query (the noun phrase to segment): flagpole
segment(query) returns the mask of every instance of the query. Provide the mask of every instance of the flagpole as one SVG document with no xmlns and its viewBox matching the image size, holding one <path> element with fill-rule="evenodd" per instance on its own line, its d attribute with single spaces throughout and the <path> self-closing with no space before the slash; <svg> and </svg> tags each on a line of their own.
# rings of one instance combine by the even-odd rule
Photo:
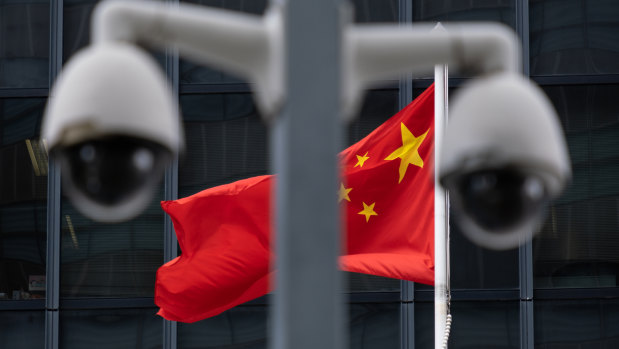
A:
<svg viewBox="0 0 619 349">
<path fill-rule="evenodd" d="M 447 121 L 448 73 L 447 65 L 435 65 L 435 130 L 434 139 L 435 149 L 434 153 L 435 167 L 434 179 L 435 183 L 435 303 L 434 313 L 435 317 L 435 349 L 446 349 L 451 322 L 451 317 L 449 309 L 449 246 L 448 197 L 442 186 L 438 185 L 439 181 L 438 156 L 441 152 L 442 139 Z M 434 30 L 446 30 L 439 22 Z"/>
</svg>

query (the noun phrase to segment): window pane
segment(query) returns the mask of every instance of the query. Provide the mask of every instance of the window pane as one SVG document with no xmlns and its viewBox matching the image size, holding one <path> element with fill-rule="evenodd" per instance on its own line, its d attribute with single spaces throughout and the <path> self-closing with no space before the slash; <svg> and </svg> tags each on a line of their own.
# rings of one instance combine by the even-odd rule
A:
<svg viewBox="0 0 619 349">
<path fill-rule="evenodd" d="M 583 85 L 581 86 L 552 86 L 544 88 L 558 111 L 566 133 L 573 169 L 573 179 L 566 192 L 554 204 L 549 211 L 549 216 L 539 235 L 534 241 L 534 272 L 536 288 L 557 287 L 614 287 L 618 285 L 619 263 L 619 214 L 619 121 L 619 108 L 614 101 L 619 93 L 619 85 Z"/>
<path fill-rule="evenodd" d="M 15 99 L 0 99 L 0 299 L 20 299 L 41 298 L 45 296 L 46 220 L 47 174 L 47 156 L 43 143 L 39 139 L 40 122 L 46 99 L 36 98 L 17 98 Z"/>
<path fill-rule="evenodd" d="M 619 18 L 619 2 L 611 0 L 531 0 L 529 5 L 530 19 L 530 69 L 532 75 L 577 74 L 603 74 L 619 72 L 619 22 L 615 19 Z"/>
<path fill-rule="evenodd" d="M 251 349 L 266 348 L 267 324 L 267 306 L 238 306 L 227 311 L 217 316 L 200 321 L 192 324 L 178 323 L 177 345 L 179 349 L 216 348 L 244 348 Z"/>
<path fill-rule="evenodd" d="M 519 321 L 519 305 L 517 301 L 502 302 L 494 301 L 457 302 L 451 301 L 453 320 L 448 346 L 451 349 L 494 349 L 498 348 L 505 349 L 511 348 L 516 349 L 520 348 Z M 415 306 L 415 348 L 434 348 L 434 304 L 417 302 Z"/>
<path fill-rule="evenodd" d="M 63 42 L 62 46 L 63 50 L 63 60 L 65 61 L 74 53 L 79 49 L 87 45 L 90 38 L 90 20 L 95 4 L 99 1 L 95 0 L 64 0 L 63 5 Z"/>
<path fill-rule="evenodd" d="M 180 84 L 187 84 L 210 83 L 239 83 L 244 81 L 239 78 L 227 73 L 224 73 L 217 69 L 182 59 L 180 61 Z M 225 9 L 234 11 L 261 15 L 265 11 L 268 2 L 265 0 L 190 0 L 192 1 L 182 0 L 184 2 Z"/>
<path fill-rule="evenodd" d="M 413 0 L 413 20 L 416 21 L 442 22 L 455 21 L 494 21 L 501 22 L 510 26 L 515 29 L 516 27 L 515 4 L 515 0 L 473 0 L 469 1 L 449 0 Z"/>
<path fill-rule="evenodd" d="M 48 87 L 49 73 L 49 43 L 50 31 L 49 10 L 50 6 L 49 1 L 43 0 L 18 1 L 0 0 L 0 88 L 44 88 Z"/>
<path fill-rule="evenodd" d="M 460 229 L 456 224 L 452 224 L 450 234 L 451 243 L 450 244 L 451 251 L 450 262 L 451 270 L 450 275 L 452 288 L 457 289 L 513 289 L 519 287 L 518 254 L 518 248 L 505 251 L 496 251 L 483 248 L 476 245 L 463 235 Z M 450 222 L 454 222 L 453 218 Z"/>
<path fill-rule="evenodd" d="M 569 348 L 619 348 L 619 300 L 613 299 L 611 300 L 564 300 L 544 301 L 536 300 L 534 304 L 534 334 L 535 348 L 540 349 Z"/>
<path fill-rule="evenodd" d="M 389 303 L 385 304 L 377 303 L 369 303 L 367 304 L 349 304 L 349 340 L 350 348 L 377 349 L 396 349 L 400 348 L 400 303 Z"/>
<path fill-rule="evenodd" d="M 179 168 L 179 197 L 184 197 L 214 186 L 232 182 L 241 179 L 268 173 L 268 163 L 266 126 L 262 122 L 257 112 L 250 94 L 205 94 L 203 95 L 181 95 L 180 100 L 184 120 L 186 143 L 186 150 L 184 158 Z"/>
<path fill-rule="evenodd" d="M 43 311 L 0 311 L 0 347 L 5 348 L 36 349 L 43 348 L 45 344 L 44 342 L 45 326 L 45 315 Z"/>
<path fill-rule="evenodd" d="M 94 349 L 153 349 L 162 347 L 162 319 L 156 315 L 156 309 L 107 309 L 105 310 L 64 310 L 60 312 L 59 347 L 65 349 L 81 349 L 85 348 Z"/>
<path fill-rule="evenodd" d="M 155 275 L 157 268 L 163 264 L 163 212 L 158 202 L 164 197 L 161 191 L 143 213 L 136 218 L 127 222 L 114 224 L 105 224 L 92 221 L 79 213 L 68 200 L 63 200 L 61 222 L 61 297 L 152 297 L 154 293 Z"/>
<path fill-rule="evenodd" d="M 266 348 L 267 326 L 267 306 L 238 306 L 219 315 L 192 324 L 178 323 L 178 349 L 204 348 Z M 399 348 L 399 304 L 350 304 L 349 325 L 350 348 L 380 349 Z"/>
<path fill-rule="evenodd" d="M 397 0 L 351 0 L 354 10 L 354 21 L 360 23 L 394 22 L 398 22 L 399 4 Z"/>
</svg>

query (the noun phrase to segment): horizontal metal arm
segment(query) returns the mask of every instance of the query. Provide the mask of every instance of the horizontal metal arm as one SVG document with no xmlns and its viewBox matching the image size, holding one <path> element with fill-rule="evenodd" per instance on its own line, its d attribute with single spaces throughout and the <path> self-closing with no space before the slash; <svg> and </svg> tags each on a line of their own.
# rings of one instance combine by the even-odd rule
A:
<svg viewBox="0 0 619 349">
<path fill-rule="evenodd" d="M 373 82 L 393 78 L 398 78 L 400 74 L 407 72 L 415 74 L 432 72 L 436 64 L 444 64 L 449 66 L 449 70 L 476 74 L 493 73 L 503 71 L 520 72 L 520 46 L 516 35 L 509 27 L 497 23 L 445 24 L 445 30 L 433 30 L 435 24 L 418 24 L 406 26 L 394 25 L 352 25 L 345 31 L 344 72 L 344 110 L 353 110 L 357 104 L 362 91 Z"/>
<path fill-rule="evenodd" d="M 103 2 L 97 7 L 93 16 L 93 42 L 124 41 L 141 43 L 161 48 L 174 45 L 182 56 L 203 64 L 208 64 L 238 75 L 256 84 L 254 91 L 258 106 L 265 116 L 275 115 L 285 99 L 284 84 L 285 65 L 283 12 L 281 7 L 273 3 L 264 16 L 251 15 L 197 5 L 185 4 L 172 5 L 158 2 L 109 0 Z M 445 30 L 433 30 L 433 25 L 416 24 L 411 26 L 389 25 L 355 25 L 351 23 L 343 23 L 342 58 L 343 81 L 342 86 L 342 111 L 349 120 L 355 113 L 363 90 L 373 82 L 397 77 L 406 72 L 416 73 L 431 72 L 436 64 L 447 64 L 452 71 L 464 71 L 476 74 L 503 71 L 520 71 L 520 47 L 515 33 L 506 26 L 499 24 L 450 24 L 445 26 Z"/>
<path fill-rule="evenodd" d="M 280 107 L 283 99 L 283 34 L 281 8 L 273 6 L 265 16 L 246 14 L 189 4 L 173 5 L 152 1 L 122 1 L 114 0 L 102 2 L 93 13 L 92 43 L 107 41 L 123 41 L 139 43 L 158 48 L 176 47 L 182 56 L 199 63 L 211 65 L 238 75 L 258 85 L 256 91 L 259 106 L 263 113 L 272 114 Z"/>
</svg>

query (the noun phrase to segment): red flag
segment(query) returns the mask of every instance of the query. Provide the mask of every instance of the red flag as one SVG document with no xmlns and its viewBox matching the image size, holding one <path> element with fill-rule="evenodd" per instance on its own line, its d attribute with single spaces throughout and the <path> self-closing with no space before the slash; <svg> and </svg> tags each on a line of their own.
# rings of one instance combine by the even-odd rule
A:
<svg viewBox="0 0 619 349">
<path fill-rule="evenodd" d="M 366 137 L 340 153 L 344 177 L 337 194 L 345 216 L 346 232 L 346 246 L 339 262 L 343 270 L 432 284 L 434 280 L 434 186 L 433 182 L 434 118 L 434 87 L 430 86 L 424 93 Z M 155 302 L 160 308 L 159 314 L 169 320 L 192 322 L 216 315 L 230 308 L 266 294 L 269 290 L 269 268 L 273 255 L 270 248 L 270 194 L 274 176 L 259 176 L 208 189 L 183 199 L 162 202 L 162 206 L 172 219 L 182 253 L 179 257 L 165 264 L 158 270 L 155 291 Z"/>
</svg>

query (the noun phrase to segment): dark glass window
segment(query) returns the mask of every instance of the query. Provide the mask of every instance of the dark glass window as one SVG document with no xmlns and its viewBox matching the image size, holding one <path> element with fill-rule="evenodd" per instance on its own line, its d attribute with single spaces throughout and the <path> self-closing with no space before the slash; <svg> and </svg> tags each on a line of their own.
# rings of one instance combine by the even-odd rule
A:
<svg viewBox="0 0 619 349">
<path fill-rule="evenodd" d="M 0 311 L 0 342 L 0 347 L 5 348 L 38 349 L 44 347 L 45 323 L 45 315 L 43 311 Z"/>
<path fill-rule="evenodd" d="M 364 304 L 349 304 L 349 348 L 378 349 L 395 349 L 400 348 L 400 303 L 368 303 Z"/>
<path fill-rule="evenodd" d="M 222 72 L 212 67 L 207 67 L 201 64 L 182 59 L 180 61 L 180 84 L 187 84 L 212 83 L 240 83 L 244 81 L 239 78 L 227 73 Z M 261 0 L 181 0 L 184 2 L 235 11 L 259 15 L 263 14 L 267 6 L 267 0 Z"/>
<path fill-rule="evenodd" d="M 619 73 L 619 23 L 616 19 L 619 15 L 619 3 L 611 0 L 531 0 L 529 5 L 530 17 L 530 69 L 532 75 L 591 74 L 598 74 Z"/>
<path fill-rule="evenodd" d="M 619 346 L 619 300 L 615 299 L 607 300 L 537 300 L 534 304 L 534 334 L 535 348 L 542 349 L 565 348 L 615 348 Z"/>
<path fill-rule="evenodd" d="M 399 4 L 397 0 L 353 0 L 351 1 L 354 11 L 354 21 L 360 23 L 394 22 L 398 22 Z"/>
<path fill-rule="evenodd" d="M 462 301 L 456 302 L 452 301 L 451 308 L 453 320 L 448 344 L 448 348 L 459 349 L 470 349 L 511 348 L 516 349 L 520 348 L 519 321 L 519 303 L 515 301 L 476 301 L 472 302 Z M 417 302 L 415 306 L 415 348 L 432 348 L 434 344 L 434 303 Z"/>
<path fill-rule="evenodd" d="M 267 306 L 250 305 L 250 306 L 239 306 L 229 310 L 217 316 L 191 324 L 178 323 L 178 349 L 205 348 L 267 348 Z M 349 309 L 349 324 L 350 348 L 383 349 L 394 349 L 399 348 L 399 303 L 386 304 L 350 304 Z"/>
<path fill-rule="evenodd" d="M 534 243 L 534 266 L 535 288 L 556 287 L 617 287 L 619 272 L 619 222 L 617 214 L 619 207 L 619 108 L 614 101 L 619 93 L 619 85 L 576 85 L 572 86 L 549 86 L 544 88 L 558 111 L 566 134 L 573 170 L 573 179 L 567 190 L 550 208 L 548 219 Z"/>
<path fill-rule="evenodd" d="M 519 285 L 518 256 L 518 248 L 505 251 L 496 251 L 483 248 L 476 245 L 463 235 L 459 227 L 454 223 L 452 223 L 450 233 L 451 245 L 450 267 L 451 286 L 455 289 L 517 289 Z"/>
<path fill-rule="evenodd" d="M 46 0 L 15 1 L 5 0 L 0 0 L 0 88 L 47 88 L 49 83 L 49 57 L 50 17 L 49 13 L 50 3 Z"/>
<path fill-rule="evenodd" d="M 267 333 L 267 307 L 262 305 L 250 306 L 238 306 L 214 317 L 190 324 L 182 323 L 178 323 L 177 345 L 179 349 L 216 348 L 250 348 L 255 349 L 267 347 L 266 341 Z"/>
<path fill-rule="evenodd" d="M 86 310 L 64 310 L 60 312 L 59 347 L 67 349 L 81 349 L 85 348 L 96 349 L 106 349 L 110 348 L 125 349 L 153 349 L 162 347 L 162 319 L 154 315 L 157 309 L 151 308 L 145 309 L 108 309 Z"/>
<path fill-rule="evenodd" d="M 471 21 L 492 21 L 501 22 L 516 29 L 516 15 L 515 17 L 516 0 L 473 0 L 469 1 L 449 0 L 413 0 L 413 21 L 442 22 Z"/>
<path fill-rule="evenodd" d="M 47 157 L 44 143 L 39 139 L 40 125 L 45 99 L 39 98 L 17 98 L 13 99 L 0 99 L 0 299 L 11 299 L 15 300 L 37 298 L 45 297 L 46 220 L 47 178 Z"/>
<path fill-rule="evenodd" d="M 75 52 L 89 43 L 90 35 L 90 21 L 93 9 L 98 0 L 65 0 L 63 3 L 63 41 L 62 45 L 63 51 L 63 60 L 65 61 Z"/>
<path fill-rule="evenodd" d="M 156 271 L 163 263 L 163 212 L 158 202 L 164 197 L 161 191 L 143 213 L 136 218 L 126 222 L 114 224 L 107 224 L 95 222 L 81 215 L 68 200 L 63 200 L 61 222 L 61 297 L 153 297 Z"/>
<path fill-rule="evenodd" d="M 179 168 L 179 197 L 185 197 L 211 187 L 258 175 L 265 175 L 268 171 L 268 162 L 266 126 L 262 122 L 257 112 L 250 94 L 217 94 L 181 95 L 180 100 L 184 120 L 186 143 L 186 152 Z"/>
</svg>

